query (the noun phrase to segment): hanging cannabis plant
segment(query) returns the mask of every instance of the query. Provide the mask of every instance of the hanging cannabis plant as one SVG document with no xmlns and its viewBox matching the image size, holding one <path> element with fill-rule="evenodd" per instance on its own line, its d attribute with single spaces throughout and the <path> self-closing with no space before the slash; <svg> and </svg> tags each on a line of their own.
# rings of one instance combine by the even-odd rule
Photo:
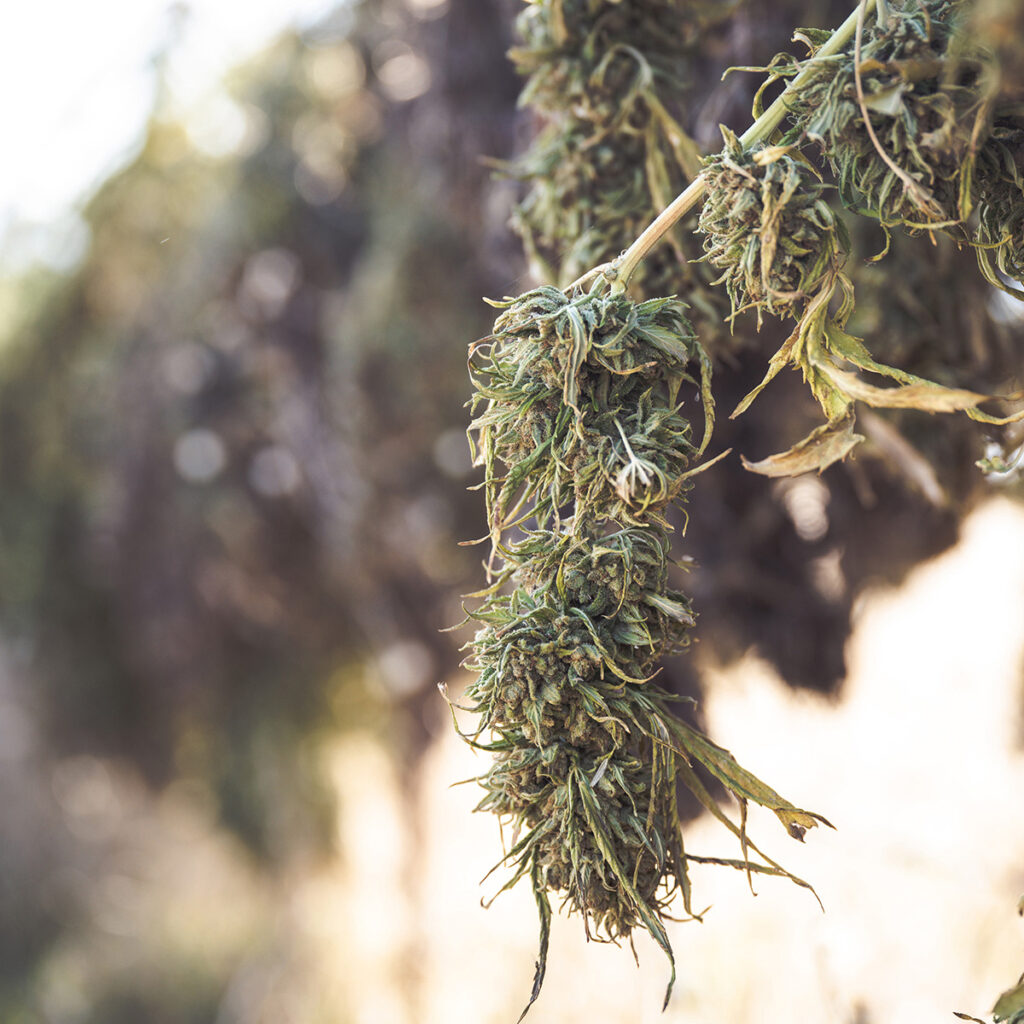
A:
<svg viewBox="0 0 1024 1024">
<path fill-rule="evenodd" d="M 747 839 L 743 818 L 734 823 L 718 808 L 693 768 L 699 763 L 738 798 L 770 807 L 795 835 L 816 824 L 819 817 L 796 808 L 739 766 L 732 757 L 676 717 L 672 705 L 678 700 L 655 682 L 660 661 L 688 646 L 694 616 L 687 596 L 672 585 L 668 506 L 682 501 L 713 424 L 709 361 L 695 340 L 683 303 L 666 298 L 637 303 L 599 277 L 590 290 L 544 287 L 503 303 L 491 337 L 472 346 L 475 416 L 470 431 L 485 478 L 494 578 L 471 617 L 480 624 L 466 664 L 476 675 L 466 695 L 479 718 L 471 742 L 494 753 L 494 765 L 479 781 L 487 793 L 479 805 L 510 823 L 517 838 L 500 863 L 512 869 L 506 887 L 528 875 L 541 913 L 541 949 L 533 998 L 543 982 L 552 895 L 583 916 L 588 935 L 612 941 L 629 937 L 636 926 L 646 928 L 672 959 L 663 917 L 677 894 L 687 914 L 694 915 L 678 809 L 677 787 L 684 784 L 741 840 L 743 857 L 725 864 L 793 878 Z M 690 403 L 699 406 L 704 441 L 696 442 L 686 411 Z"/>
<path fill-rule="evenodd" d="M 696 342 L 681 302 L 662 298 L 636 304 L 621 294 L 611 295 L 599 288 L 572 298 L 552 287 L 543 287 L 504 304 L 490 339 L 474 347 L 472 366 L 477 373 L 473 408 L 484 408 L 472 426 L 485 468 L 490 524 L 495 543 L 523 510 L 542 528 L 556 522 L 564 509 L 571 506 L 579 527 L 588 518 L 615 518 L 628 523 L 657 513 L 679 494 L 694 447 L 689 424 L 676 405 L 680 387 L 690 379 L 689 361 L 700 362 L 708 431 L 711 418 L 709 366 Z"/>
<path fill-rule="evenodd" d="M 790 78 L 790 86 L 778 101 L 790 123 L 775 145 L 759 152 L 728 136 L 725 151 L 709 161 L 704 181 L 709 194 L 702 220 L 707 258 L 723 268 L 735 308 L 738 296 L 758 309 L 794 318 L 797 326 L 771 361 L 763 380 L 732 413 L 739 416 L 786 365 L 800 369 L 827 421 L 788 450 L 745 466 L 774 477 L 821 469 L 845 457 L 864 438 L 853 431 L 856 402 L 884 409 L 960 412 L 989 424 L 1007 424 L 1024 413 L 1001 416 L 980 408 L 990 397 L 965 388 L 945 386 L 876 360 L 863 341 L 845 329 L 854 308 L 853 286 L 840 267 L 850 242 L 840 220 L 823 209 L 822 188 L 810 167 L 784 169 L 780 163 L 809 141 L 817 144 L 835 173 L 840 197 L 847 208 L 872 218 L 886 231 L 946 231 L 962 242 L 976 244 L 983 271 L 998 284 L 991 260 L 1013 277 L 1021 242 L 1012 233 L 1021 216 L 1014 167 L 1019 148 L 995 153 L 983 149 L 999 111 L 991 55 L 962 34 L 964 0 L 931 0 L 900 5 L 864 0 L 836 34 L 803 30 L 813 52 L 804 62 L 780 54 L 768 67 L 769 79 Z M 979 196 L 978 230 L 974 233 L 966 219 Z M 794 184 L 790 190 L 778 184 L 785 173 Z M 787 292 L 786 281 L 800 282 Z"/>
<path fill-rule="evenodd" d="M 962 0 L 938 0 L 902 5 L 880 0 L 875 18 L 863 19 L 852 46 L 838 60 L 820 61 L 816 51 L 803 63 L 781 55 L 771 64 L 772 78 L 800 73 L 805 82 L 789 104 L 791 126 L 785 141 L 816 141 L 835 174 L 843 204 L 850 210 L 876 219 L 887 230 L 942 231 L 975 246 L 984 275 L 999 288 L 1005 285 L 999 274 L 1019 283 L 1024 275 L 1024 250 L 1020 222 L 1022 116 L 1021 46 L 1009 44 L 1009 28 L 1021 14 L 999 0 L 983 5 Z M 822 34 L 807 30 L 806 36 L 813 44 Z"/>
<path fill-rule="evenodd" d="M 978 408 L 988 396 L 932 382 L 874 360 L 864 342 L 845 331 L 855 296 L 843 268 L 851 243 L 823 182 L 799 147 L 814 141 L 837 172 L 843 202 L 892 229 L 945 230 L 973 241 L 965 217 L 975 198 L 984 205 L 977 227 L 997 267 L 1019 270 L 1019 147 L 1002 125 L 993 133 L 988 79 L 976 50 L 956 42 L 958 4 L 947 0 L 896 4 L 864 0 L 834 34 L 809 34 L 811 59 L 773 61 L 772 75 L 791 79 L 785 91 L 740 138 L 725 130 L 725 149 L 685 174 L 692 179 L 620 255 L 652 197 L 662 204 L 653 152 L 671 142 L 684 172 L 693 154 L 657 99 L 657 82 L 667 74 L 665 28 L 699 9 L 670 1 L 533 0 L 520 20 L 527 43 L 515 58 L 531 76 L 525 95 L 551 118 L 527 160 L 535 185 L 517 212 L 517 224 L 539 267 L 544 253 L 561 253 L 559 279 L 580 276 L 560 289 L 548 284 L 501 303 L 492 334 L 471 346 L 472 444 L 484 477 L 490 539 L 489 582 L 469 616 L 479 625 L 465 662 L 474 674 L 465 709 L 479 716 L 468 741 L 493 755 L 480 806 L 512 825 L 512 845 L 498 863 L 511 873 L 503 889 L 528 876 L 541 917 L 541 949 L 530 1005 L 544 981 L 552 897 L 583 917 L 588 936 L 615 942 L 644 927 L 673 960 L 663 918 L 676 897 L 694 918 L 687 864 L 705 860 L 800 881 L 758 850 L 745 833 L 748 801 L 770 807 L 795 837 L 824 819 L 790 804 L 674 713 L 674 697 L 656 683 L 659 664 L 689 644 L 695 615 L 673 569 L 668 509 L 686 498 L 714 424 L 710 361 L 691 326 L 689 308 L 677 298 L 633 299 L 627 291 L 643 266 L 658 281 L 656 249 L 702 201 L 703 265 L 725 285 L 734 318 L 751 309 L 793 322 L 792 332 L 736 415 L 788 364 L 800 369 L 825 415 L 825 423 L 788 451 L 746 466 L 767 475 L 791 475 L 842 460 L 862 438 L 853 431 L 855 404 L 966 413 L 991 423 L 1008 422 Z M 683 785 L 740 841 L 740 858 L 698 857 L 684 847 L 677 801 Z M 698 764 L 740 801 L 739 821 L 727 817 L 702 783 Z"/>
<path fill-rule="evenodd" d="M 987 105 L 979 90 L 981 59 L 965 51 L 965 38 L 957 29 L 965 4 L 960 0 L 932 0 L 903 7 L 884 2 L 839 60 L 806 64 L 814 71 L 791 104 L 791 121 L 801 134 L 819 143 L 835 174 L 843 202 L 849 209 L 878 219 L 883 226 L 916 229 L 954 228 L 960 225 L 969 208 L 970 175 L 979 132 L 986 129 Z"/>
<path fill-rule="evenodd" d="M 699 229 L 704 235 L 705 260 L 724 273 L 715 283 L 725 283 L 732 304 L 733 316 L 750 308 L 757 309 L 759 324 L 764 312 L 782 317 L 799 314 L 806 302 L 834 280 L 850 246 L 845 229 L 827 202 L 827 189 L 816 172 L 806 161 L 784 146 L 744 148 L 735 134 L 723 127 L 725 148 L 706 162 L 705 178 L 708 195 L 700 216 Z"/>
</svg>

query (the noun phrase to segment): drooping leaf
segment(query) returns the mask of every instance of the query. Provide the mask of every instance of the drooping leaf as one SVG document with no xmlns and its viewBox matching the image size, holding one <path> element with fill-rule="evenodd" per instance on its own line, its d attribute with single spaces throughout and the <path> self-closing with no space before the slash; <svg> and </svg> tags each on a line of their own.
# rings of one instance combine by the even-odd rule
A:
<svg viewBox="0 0 1024 1024">
<path fill-rule="evenodd" d="M 786 451 L 755 462 L 742 458 L 744 468 L 752 472 L 771 477 L 781 477 L 794 476 L 813 471 L 821 472 L 830 465 L 845 458 L 865 437 L 853 431 L 854 419 L 852 414 L 839 421 L 825 424 L 817 428 L 802 440 Z"/>
<path fill-rule="evenodd" d="M 987 396 L 964 389 L 949 388 L 927 381 L 882 388 L 870 384 L 857 375 L 823 362 L 818 366 L 836 385 L 841 392 L 851 398 L 879 408 L 906 408 L 935 413 L 947 413 L 968 410 L 987 400 Z"/>
</svg>

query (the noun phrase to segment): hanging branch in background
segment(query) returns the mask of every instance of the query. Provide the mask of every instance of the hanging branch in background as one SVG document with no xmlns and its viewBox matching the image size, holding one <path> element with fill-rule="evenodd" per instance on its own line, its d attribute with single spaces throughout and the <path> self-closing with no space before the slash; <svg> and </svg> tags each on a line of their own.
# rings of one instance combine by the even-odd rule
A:
<svg viewBox="0 0 1024 1024">
<path fill-rule="evenodd" d="M 702 154 L 680 124 L 693 84 L 688 80 L 695 46 L 715 24 L 724 21 L 735 8 L 737 0 L 633 0 L 629 3 L 582 0 L 539 0 L 526 6 L 517 22 L 522 41 L 509 55 L 527 80 L 519 102 L 537 113 L 543 126 L 524 154 L 505 171 L 528 186 L 511 221 L 524 244 L 535 279 L 564 286 L 592 267 L 616 257 L 701 169 Z M 643 297 L 684 293 L 704 335 L 720 327 L 723 310 L 719 297 L 708 289 L 704 270 L 690 262 L 699 255 L 682 230 L 670 232 L 666 244 L 633 279 L 633 294 Z"/>
<path fill-rule="evenodd" d="M 741 279 L 753 292 L 752 305 L 797 319 L 797 327 L 771 361 L 763 380 L 732 413 L 739 416 L 785 366 L 798 367 L 825 415 L 826 422 L 787 451 L 745 466 L 774 477 L 823 469 L 847 455 L 864 437 L 853 432 L 856 402 L 879 408 L 965 413 L 972 418 L 995 426 L 1015 421 L 1023 412 L 1000 417 L 981 408 L 991 397 L 969 389 L 945 386 L 877 361 L 864 343 L 844 330 L 854 307 L 853 289 L 836 256 L 850 247 L 841 223 L 818 206 L 812 215 L 803 197 L 821 192 L 815 181 L 807 188 L 773 186 L 769 167 L 808 141 L 816 141 L 837 177 L 840 197 L 849 209 L 877 220 L 885 230 L 947 232 L 964 243 L 974 241 L 985 276 L 1002 286 L 989 262 L 992 248 L 1001 268 L 1012 269 L 1020 241 L 1012 232 L 1024 216 L 1024 195 L 1014 179 L 1014 154 L 1004 148 L 994 157 L 983 149 L 992 120 L 1007 113 L 997 103 L 995 59 L 991 52 L 971 43 L 960 30 L 965 3 L 935 0 L 902 8 L 880 2 L 876 17 L 866 18 L 870 4 L 862 3 L 847 22 L 845 38 L 808 29 L 800 34 L 813 51 L 804 62 L 781 54 L 768 66 L 769 80 L 792 79 L 781 100 L 792 123 L 775 146 L 762 151 L 728 137 L 725 151 L 708 163 L 708 185 L 713 191 L 702 219 L 709 259 L 724 267 L 731 252 L 738 262 L 723 275 L 733 296 Z M 797 288 L 785 310 L 771 300 L 771 278 L 793 277 L 795 256 L 802 270 L 816 276 L 816 292 Z M 980 233 L 973 238 L 966 219 L 974 202 L 980 204 Z M 782 222 L 789 226 L 781 245 L 775 243 Z M 756 286 L 751 258 L 756 254 L 760 286 Z M 989 169 L 995 162 L 1005 169 L 1001 177 Z M 896 384 L 881 387 L 871 376 Z M 764 177 L 759 203 L 755 188 Z"/>
</svg>

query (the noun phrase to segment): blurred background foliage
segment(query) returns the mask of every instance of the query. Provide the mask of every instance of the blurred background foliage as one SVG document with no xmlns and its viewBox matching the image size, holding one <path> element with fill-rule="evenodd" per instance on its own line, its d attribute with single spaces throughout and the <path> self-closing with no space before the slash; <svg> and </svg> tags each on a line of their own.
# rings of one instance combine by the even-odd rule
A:
<svg viewBox="0 0 1024 1024">
<path fill-rule="evenodd" d="M 440 632 L 461 619 L 460 596 L 480 586 L 480 549 L 458 544 L 486 532 L 465 439 L 466 344 L 488 332 L 491 316 L 479 297 L 518 293 L 528 283 L 522 252 L 506 224 L 520 187 L 485 166 L 519 152 L 535 126 L 515 105 L 520 82 L 503 55 L 511 44 L 515 0 L 363 0 L 302 34 L 287 34 L 225 81 L 226 127 L 204 149 L 157 103 L 141 152 L 93 195 L 83 211 L 91 242 L 72 272 L 33 271 L 3 285 L 13 302 L 0 355 L 0 1020 L 11 1023 L 344 1020 L 344 999 L 312 1001 L 302 946 L 280 912 L 291 876 L 346 853 L 329 769 L 332 740 L 343 730 L 379 737 L 413 818 L 413 780 L 433 734 L 448 727 L 434 684 L 455 674 L 465 633 Z M 743 471 L 735 455 L 698 479 L 681 552 L 695 560 L 688 585 L 700 616 L 698 652 L 668 669 L 675 689 L 699 697 L 701 666 L 727 664 L 754 648 L 791 686 L 838 692 L 854 601 L 869 583 L 898 581 L 917 563 L 954 543 L 962 517 L 992 488 L 1020 497 L 1021 472 L 983 475 L 975 460 L 1020 449 L 1022 433 L 918 414 L 862 415 L 869 443 L 857 458 L 818 476 L 771 483 Z M 1024 318 L 944 239 L 899 239 L 886 263 L 853 262 L 859 301 L 853 331 L 871 336 L 879 359 L 940 381 L 985 390 L 1019 389 Z M 831 25 L 848 12 L 846 0 L 747 0 L 695 60 L 685 126 L 705 149 L 718 148 L 718 122 L 741 128 L 748 122 L 753 76 L 719 77 L 727 65 L 764 63 L 786 45 L 794 25 Z M 714 443 L 757 458 L 786 447 L 814 425 L 815 409 L 796 377 L 773 389 L 740 421 L 722 420 Z M 780 330 L 739 322 L 734 345 L 720 346 L 715 395 L 726 411 L 759 379 Z M 252 979 L 277 971 L 291 995 L 252 1011 Z M 860 258 L 882 248 L 870 227 L 858 226 Z"/>
</svg>

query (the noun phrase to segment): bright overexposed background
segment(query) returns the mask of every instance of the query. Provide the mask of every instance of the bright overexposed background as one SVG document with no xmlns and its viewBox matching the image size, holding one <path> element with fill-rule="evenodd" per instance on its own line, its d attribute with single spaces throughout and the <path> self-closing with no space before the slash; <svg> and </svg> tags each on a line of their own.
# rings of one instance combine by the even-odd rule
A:
<svg viewBox="0 0 1024 1024">
<path fill-rule="evenodd" d="M 219 82 L 226 71 L 262 48 L 283 28 L 309 26 L 340 7 L 334 0 L 249 0 L 243 5 L 228 0 L 98 0 L 87 5 L 70 0 L 5 4 L 0 35 L 0 122 L 4 127 L 4 157 L 0 164 L 0 274 L 37 262 L 67 270 L 82 256 L 87 242 L 84 225 L 73 215 L 76 204 L 136 152 L 160 89 L 165 114 L 202 120 L 219 99 Z"/>
</svg>

